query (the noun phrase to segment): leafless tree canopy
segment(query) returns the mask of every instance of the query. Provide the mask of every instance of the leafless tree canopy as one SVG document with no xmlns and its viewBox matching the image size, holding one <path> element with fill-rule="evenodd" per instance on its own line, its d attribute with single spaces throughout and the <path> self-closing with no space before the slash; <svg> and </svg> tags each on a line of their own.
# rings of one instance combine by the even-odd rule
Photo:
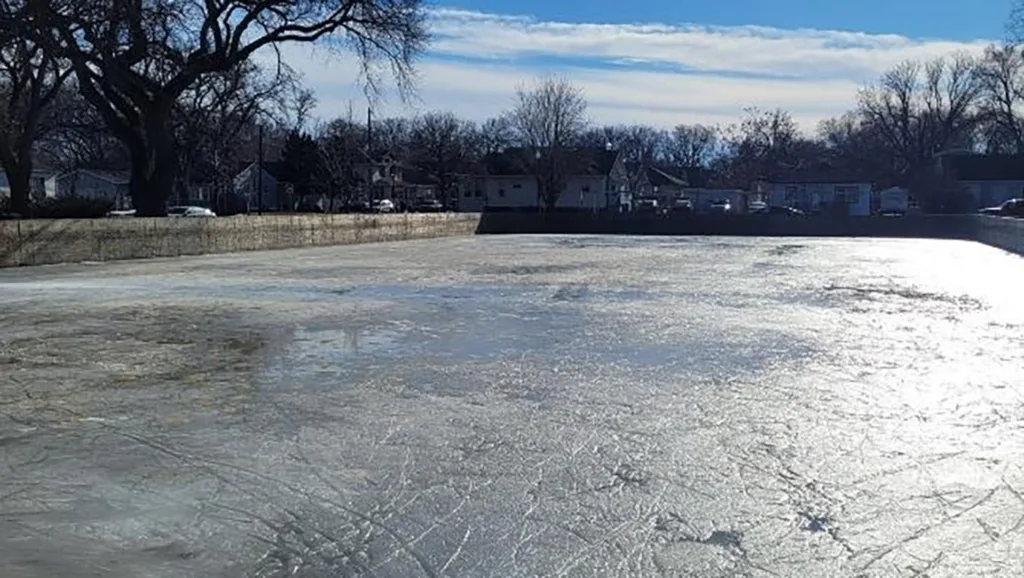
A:
<svg viewBox="0 0 1024 578">
<path fill-rule="evenodd" d="M 981 100 L 978 112 L 982 127 L 982 139 L 989 151 L 1006 153 L 1024 151 L 1024 52 L 1020 47 L 1013 45 L 1003 45 L 988 48 L 978 68 L 978 75 L 981 88 Z"/>
<path fill-rule="evenodd" d="M 419 116 L 413 121 L 410 135 L 412 156 L 409 158 L 426 173 L 429 179 L 436 183 L 443 198 L 450 200 L 461 177 L 469 172 L 468 162 L 477 147 L 476 139 L 477 131 L 474 125 L 463 120 L 452 113 L 438 113 L 434 112 Z"/>
<path fill-rule="evenodd" d="M 535 81 L 531 85 L 522 86 L 517 90 L 516 99 L 510 118 L 524 145 L 541 150 L 554 150 L 571 146 L 587 128 L 586 108 L 587 104 L 583 92 L 566 78 L 548 78 Z"/>
<path fill-rule="evenodd" d="M 550 208 L 554 206 L 564 187 L 564 183 L 572 170 L 570 149 L 578 143 L 588 124 L 586 114 L 587 104 L 583 91 L 564 78 L 553 77 L 538 80 L 530 85 L 520 87 L 517 91 L 515 104 L 510 114 L 510 119 L 526 152 L 522 161 L 538 179 L 539 191 L 545 205 Z"/>
<path fill-rule="evenodd" d="M 479 153 L 484 154 L 490 154 L 502 151 L 514 145 L 516 141 L 516 136 L 514 127 L 512 122 L 508 115 L 502 115 L 497 117 L 486 120 L 480 127 L 478 143 L 479 145 Z"/>
<path fill-rule="evenodd" d="M 935 60 L 927 63 L 906 62 L 885 74 L 877 85 L 864 89 L 859 96 L 860 111 L 865 122 L 880 134 L 902 165 L 901 170 L 908 173 L 920 170 L 930 157 L 944 149 L 966 146 L 979 119 L 974 110 L 982 91 L 982 86 L 975 62 L 964 54 Z"/>
<path fill-rule="evenodd" d="M 716 128 L 700 124 L 690 125 L 679 124 L 673 129 L 667 142 L 668 152 L 668 157 L 676 164 L 687 167 L 700 167 L 706 165 L 715 154 L 719 139 L 719 132 Z"/>
<path fill-rule="evenodd" d="M 36 143 L 57 127 L 56 109 L 52 106 L 70 72 L 66 62 L 49 52 L 29 35 L 24 24 L 26 9 L 24 0 L 5 0 L 0 3 L 0 164 L 5 172 L 11 191 L 12 210 L 22 214 L 27 213 L 30 194 L 30 178 L 33 167 L 33 155 Z"/>
<path fill-rule="evenodd" d="M 172 110 L 181 95 L 206 75 L 227 72 L 249 60 L 258 50 L 278 48 L 285 43 L 306 43 L 322 41 L 331 47 L 351 51 L 358 57 L 371 87 L 375 84 L 381 66 L 389 67 L 403 88 L 411 85 L 414 60 L 428 41 L 420 0 L 41 0 L 31 3 L 27 19 L 36 39 L 55 55 L 71 63 L 84 97 L 99 111 L 110 128 L 132 153 L 132 197 L 140 211 L 158 213 L 169 194 L 178 164 L 170 122 Z"/>
</svg>

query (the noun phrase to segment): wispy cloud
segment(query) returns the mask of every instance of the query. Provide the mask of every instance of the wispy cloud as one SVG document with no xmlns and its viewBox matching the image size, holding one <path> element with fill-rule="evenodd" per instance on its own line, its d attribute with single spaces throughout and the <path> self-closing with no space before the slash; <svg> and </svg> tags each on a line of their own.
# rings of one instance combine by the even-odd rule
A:
<svg viewBox="0 0 1024 578">
<path fill-rule="evenodd" d="M 541 21 L 525 16 L 491 14 L 443 8 L 432 10 L 429 21 L 435 38 L 430 53 L 421 61 L 418 100 L 405 104 L 392 97 L 379 106 L 384 114 L 410 114 L 424 110 L 451 110 L 476 121 L 499 113 L 510 105 L 515 86 L 539 74 L 554 72 L 566 75 L 586 91 L 595 122 L 644 122 L 667 127 L 682 122 L 728 123 L 734 121 L 746 106 L 781 107 L 790 111 L 805 128 L 813 128 L 820 119 L 842 112 L 853 104 L 858 87 L 878 77 L 885 70 L 904 59 L 929 59 L 959 51 L 978 54 L 990 41 L 961 42 L 828 30 L 785 30 L 755 26 L 723 27 L 683 24 L 600 24 Z M 311 57 L 306 47 L 292 46 L 285 53 L 290 64 L 305 73 L 308 83 L 318 92 L 321 116 L 341 115 L 351 100 L 357 111 L 366 107 L 358 82 L 358 66 L 349 58 L 326 57 L 321 51 Z"/>
</svg>

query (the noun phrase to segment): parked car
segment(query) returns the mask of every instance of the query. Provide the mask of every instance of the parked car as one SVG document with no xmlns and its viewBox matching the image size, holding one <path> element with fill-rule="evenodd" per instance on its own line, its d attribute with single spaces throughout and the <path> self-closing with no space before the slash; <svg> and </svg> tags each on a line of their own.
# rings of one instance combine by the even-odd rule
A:
<svg viewBox="0 0 1024 578">
<path fill-rule="evenodd" d="M 379 213 L 391 213 L 395 212 L 396 208 L 393 202 L 389 199 L 381 199 L 373 203 L 373 211 Z"/>
<path fill-rule="evenodd" d="M 724 199 L 719 199 L 711 202 L 709 206 L 709 213 L 714 214 L 726 214 L 732 211 L 731 201 Z"/>
<path fill-rule="evenodd" d="M 998 216 L 1003 216 L 1024 217 L 1024 198 L 1012 199 L 1006 201 L 997 207 L 982 208 L 979 212 L 980 214 Z"/>
<path fill-rule="evenodd" d="M 201 218 L 216 217 L 216 214 L 208 208 L 196 206 L 177 206 L 168 208 L 168 217 L 177 218 Z"/>
<path fill-rule="evenodd" d="M 761 214 L 768 213 L 770 209 L 769 205 L 762 201 L 754 201 L 749 203 L 747 208 L 749 214 Z"/>
<path fill-rule="evenodd" d="M 439 201 L 435 199 L 421 199 L 414 204 L 413 211 L 418 212 L 430 213 L 443 212 L 445 211 L 445 206 Z"/>
<path fill-rule="evenodd" d="M 635 205 L 635 211 L 639 213 L 658 213 L 659 209 L 659 205 L 656 199 L 639 199 Z"/>
<path fill-rule="evenodd" d="M 756 215 L 765 215 L 788 216 L 792 217 L 801 216 L 805 216 L 805 212 L 796 208 L 787 206 L 771 205 L 772 206 L 764 205 L 766 206 L 755 211 L 751 209 L 750 213 Z"/>
<path fill-rule="evenodd" d="M 909 206 L 909 196 L 907 191 L 896 187 L 879 192 L 879 214 L 887 216 L 901 216 L 906 214 Z"/>
<path fill-rule="evenodd" d="M 114 218 L 121 218 L 134 217 L 136 214 L 136 210 L 131 209 L 129 210 L 112 210 L 107 213 L 107 217 Z"/>
<path fill-rule="evenodd" d="M 675 199 L 671 210 L 674 212 L 684 213 L 689 214 L 694 212 L 694 208 L 693 204 L 691 200 L 686 198 Z"/>
</svg>

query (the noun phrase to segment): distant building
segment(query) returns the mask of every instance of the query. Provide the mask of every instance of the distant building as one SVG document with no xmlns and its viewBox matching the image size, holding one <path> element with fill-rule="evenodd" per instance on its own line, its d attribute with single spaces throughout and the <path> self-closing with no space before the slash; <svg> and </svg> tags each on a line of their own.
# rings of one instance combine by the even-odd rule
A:
<svg viewBox="0 0 1024 578">
<path fill-rule="evenodd" d="M 948 152 L 936 156 L 936 170 L 943 178 L 957 183 L 971 198 L 974 209 L 991 206 L 996 206 L 1009 199 L 1016 198 L 1024 198 L 1024 155 L 988 155 L 957 152 Z"/>
<path fill-rule="evenodd" d="M 856 216 L 867 216 L 871 214 L 873 184 L 871 179 L 855 173 L 829 169 L 811 170 L 795 172 L 787 177 L 775 180 L 767 185 L 770 204 L 793 207 L 809 213 L 821 213 Z"/>
<path fill-rule="evenodd" d="M 634 194 L 638 198 L 652 198 L 657 200 L 660 206 L 672 206 L 676 199 L 685 197 L 684 191 L 690 186 L 685 177 L 676 175 L 673 170 L 667 167 L 663 168 L 647 165 L 637 179 Z"/>
<path fill-rule="evenodd" d="M 540 195 L 538 180 L 527 168 L 531 163 L 530 150 L 522 148 L 511 148 L 502 152 L 489 154 L 482 161 L 481 174 L 475 177 L 459 199 L 459 210 L 474 212 L 488 208 L 526 208 L 543 206 L 544 202 Z M 557 200 L 555 207 L 598 210 L 617 207 L 624 202 L 629 192 L 627 171 L 617 151 L 601 148 L 584 147 L 566 151 L 566 162 L 572 166 L 564 188 Z"/>
<path fill-rule="evenodd" d="M 364 195 L 370 200 L 389 199 L 401 204 L 410 204 L 422 199 L 436 199 L 440 195 L 436 180 L 417 168 L 401 162 L 387 152 L 375 158 L 371 158 L 363 153 L 363 160 L 353 166 Z"/>
<path fill-rule="evenodd" d="M 130 174 L 126 171 L 115 171 L 92 169 L 77 169 L 50 177 L 45 184 L 46 195 L 59 197 L 74 196 L 83 198 L 107 200 L 113 203 L 115 209 L 131 209 L 130 189 Z"/>
<path fill-rule="evenodd" d="M 244 209 L 251 211 L 263 210 L 268 211 L 276 211 L 281 209 L 285 190 L 283 177 L 284 169 L 284 164 L 280 162 L 272 162 L 264 161 L 261 166 L 256 162 L 248 163 L 237 175 L 234 179 L 234 188 L 235 198 L 242 204 Z"/>
</svg>

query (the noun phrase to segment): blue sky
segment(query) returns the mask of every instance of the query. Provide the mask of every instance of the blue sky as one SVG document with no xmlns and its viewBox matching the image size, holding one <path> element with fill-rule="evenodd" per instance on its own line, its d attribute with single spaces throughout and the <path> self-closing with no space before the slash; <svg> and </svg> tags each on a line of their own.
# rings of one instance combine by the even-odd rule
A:
<svg viewBox="0 0 1024 578">
<path fill-rule="evenodd" d="M 598 22 L 621 23 L 647 22 L 714 24 L 724 26 L 748 25 L 752 24 L 781 28 L 808 28 L 845 30 L 924 37 L 936 37 L 962 40 L 999 37 L 1010 10 L 1011 0 L 802 0 L 730 0 L 681 2 L 677 0 L 598 0 L 559 2 L 555 0 L 456 0 L 442 3 L 447 6 L 492 13 L 527 14 L 538 18 L 571 22 Z"/>
<path fill-rule="evenodd" d="M 401 100 L 391 89 L 372 103 L 378 115 L 414 115 L 430 110 L 450 110 L 478 122 L 510 108 L 517 87 L 549 73 L 565 76 L 585 91 L 593 123 L 645 123 L 667 128 L 684 122 L 725 126 L 737 122 L 747 107 L 782 108 L 790 112 L 804 129 L 812 132 L 820 121 L 854 107 L 858 90 L 893 66 L 906 60 L 927 61 L 959 53 L 975 57 L 1003 37 L 1011 0 L 740 0 L 693 3 L 664 0 L 561 2 L 554 0 L 430 0 L 431 49 L 419 60 L 416 98 Z M 289 64 L 303 72 L 319 99 L 318 116 L 325 119 L 343 114 L 350 107 L 362 119 L 367 103 L 355 61 L 293 45 L 284 51 Z"/>
</svg>

